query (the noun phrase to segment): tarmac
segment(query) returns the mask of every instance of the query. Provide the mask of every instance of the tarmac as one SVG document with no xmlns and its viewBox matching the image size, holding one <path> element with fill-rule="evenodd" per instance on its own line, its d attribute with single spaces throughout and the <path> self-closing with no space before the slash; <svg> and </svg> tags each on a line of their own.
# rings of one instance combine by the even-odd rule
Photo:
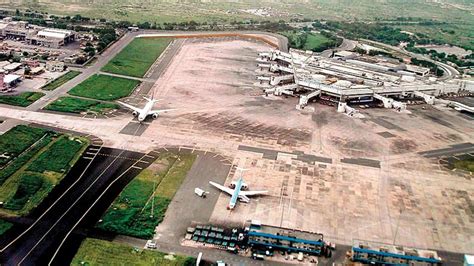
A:
<svg viewBox="0 0 474 266">
<path fill-rule="evenodd" d="M 213 40 L 185 40 L 175 51 L 158 76 L 156 84 L 145 82 L 129 100 L 139 102 L 142 95 L 152 91 L 163 100 L 159 108 L 178 108 L 176 112 L 164 115 L 146 124 L 147 128 L 139 136 L 119 133 L 126 128 L 125 133 L 135 130 L 132 117 L 121 115 L 107 119 L 82 118 L 51 113 L 40 113 L 22 109 L 0 107 L 3 116 L 23 122 L 34 122 L 95 135 L 104 140 L 105 146 L 121 149 L 126 148 L 141 153 L 167 146 L 185 146 L 189 149 L 223 156 L 225 167 L 238 166 L 251 169 L 243 177 L 252 189 L 267 189 L 270 195 L 252 199 L 249 204 L 238 204 L 236 209 L 230 213 L 225 208 L 229 200 L 228 196 L 218 193 L 206 199 L 197 198 L 190 192 L 193 186 L 204 187 L 212 177 L 210 171 L 217 167 L 210 158 L 201 160 L 176 196 L 172 209 L 189 208 L 183 203 L 193 201 L 197 220 L 221 224 L 240 224 L 247 219 L 257 219 L 266 224 L 324 233 L 326 239 L 348 248 L 354 238 L 432 249 L 473 253 L 473 228 L 471 204 L 474 186 L 467 174 L 454 172 L 439 165 L 438 157 L 450 156 L 471 151 L 474 129 L 470 118 L 453 110 L 437 106 L 409 106 L 409 112 L 403 113 L 378 108 L 361 110 L 366 119 L 355 119 L 339 114 L 331 107 L 312 102 L 313 112 L 301 112 L 294 109 L 297 99 L 265 97 L 253 86 L 257 73 L 254 60 L 257 53 L 269 47 L 260 43 L 229 39 Z M 191 219 L 183 215 L 183 225 L 175 231 L 158 228 L 160 249 L 196 255 L 200 249 L 181 247 L 177 244 L 179 233 Z M 227 185 L 235 178 L 232 170 L 228 175 L 215 177 Z M 170 213 L 163 226 L 178 222 L 180 218 Z M 459 254 L 445 256 L 451 261 L 458 261 Z M 224 252 L 211 250 L 213 259 Z M 337 250 L 339 257 L 345 249 Z M 204 170 L 209 162 L 211 170 Z M 119 237 L 116 241 L 129 241 Z"/>
</svg>

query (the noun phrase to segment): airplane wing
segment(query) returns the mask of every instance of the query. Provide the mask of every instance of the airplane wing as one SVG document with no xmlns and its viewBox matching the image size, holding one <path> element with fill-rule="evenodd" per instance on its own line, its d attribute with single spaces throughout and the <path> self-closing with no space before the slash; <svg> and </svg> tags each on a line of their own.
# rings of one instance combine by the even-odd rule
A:
<svg viewBox="0 0 474 266">
<path fill-rule="evenodd" d="M 157 114 L 170 111 L 175 110 L 177 109 L 164 109 L 162 110 L 153 110 L 148 113 L 150 115 Z"/>
<path fill-rule="evenodd" d="M 268 193 L 268 191 L 240 191 L 239 195 L 246 196 L 252 196 L 264 194 Z"/>
<path fill-rule="evenodd" d="M 128 104 L 118 101 L 117 101 L 118 103 L 132 110 L 140 113 L 142 110 L 138 108 Z"/>
<path fill-rule="evenodd" d="M 232 195 L 234 191 L 233 189 L 229 188 L 224 186 L 211 181 L 209 183 L 220 190 L 227 193 L 227 194 Z"/>
</svg>

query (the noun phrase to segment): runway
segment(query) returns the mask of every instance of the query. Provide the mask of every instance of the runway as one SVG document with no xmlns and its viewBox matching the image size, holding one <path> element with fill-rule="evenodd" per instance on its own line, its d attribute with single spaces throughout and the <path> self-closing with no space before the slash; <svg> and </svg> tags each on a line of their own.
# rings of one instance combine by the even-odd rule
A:
<svg viewBox="0 0 474 266">
<path fill-rule="evenodd" d="M 52 265 L 62 265 L 71 261 L 80 244 L 81 235 L 75 234 L 77 227 L 88 228 L 92 227 L 129 181 L 134 177 L 153 160 L 147 158 L 146 162 L 140 160 L 146 154 L 123 150 L 91 146 L 81 159 L 74 166 L 65 178 L 48 197 L 30 216 L 34 222 L 30 225 L 23 228 L 16 227 L 3 237 L 0 243 L 0 263 L 7 265 L 43 265 L 52 262 Z M 58 257 L 51 262 L 51 258 L 61 246 Z M 95 153 L 91 159 L 91 153 Z"/>
</svg>

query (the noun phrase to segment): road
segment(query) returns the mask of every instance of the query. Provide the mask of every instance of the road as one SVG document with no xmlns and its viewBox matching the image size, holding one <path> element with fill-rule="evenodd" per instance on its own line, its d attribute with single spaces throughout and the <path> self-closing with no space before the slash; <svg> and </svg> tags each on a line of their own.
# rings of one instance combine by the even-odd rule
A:
<svg viewBox="0 0 474 266">
<path fill-rule="evenodd" d="M 410 57 L 431 62 L 437 65 L 443 69 L 446 75 L 439 79 L 442 80 L 446 80 L 456 78 L 460 74 L 455 68 L 441 62 L 433 60 L 430 58 L 423 55 L 418 54 L 410 52 L 400 48 L 379 42 L 374 41 L 365 39 L 363 39 L 363 41 L 383 47 L 387 49 L 395 51 Z"/>
<path fill-rule="evenodd" d="M 328 57 L 330 57 L 331 56 L 333 52 L 342 51 L 347 51 L 352 50 L 356 47 L 357 43 L 356 41 L 351 40 L 343 38 L 343 40 L 340 46 L 338 47 L 337 48 L 324 50 L 321 54 L 321 56 Z M 343 37 L 338 36 L 341 38 Z"/>
</svg>

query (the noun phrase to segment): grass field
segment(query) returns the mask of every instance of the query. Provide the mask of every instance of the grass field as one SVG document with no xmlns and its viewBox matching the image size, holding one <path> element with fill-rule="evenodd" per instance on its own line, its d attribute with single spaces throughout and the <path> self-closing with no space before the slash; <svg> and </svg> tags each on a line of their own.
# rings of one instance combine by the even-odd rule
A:
<svg viewBox="0 0 474 266">
<path fill-rule="evenodd" d="M 67 136 L 61 136 L 50 146 L 48 150 L 39 155 L 39 156 L 36 160 L 32 161 L 27 170 L 32 172 L 43 173 L 47 171 L 55 172 L 60 173 L 64 173 L 68 171 L 72 165 L 71 166 L 71 162 L 84 145 L 84 142 L 79 139 L 71 138 Z"/>
<path fill-rule="evenodd" d="M 287 37 L 289 41 L 290 47 L 299 49 L 308 50 L 319 52 L 326 49 L 334 41 L 318 33 L 309 33 L 305 34 L 306 38 L 300 38 L 301 35 L 305 33 L 302 32 L 294 31 L 288 31 L 279 33 Z"/>
<path fill-rule="evenodd" d="M 466 170 L 464 171 L 474 172 L 474 158 L 470 158 L 472 159 L 469 159 L 457 161 L 454 163 L 454 167 L 457 169 Z"/>
<path fill-rule="evenodd" d="M 115 109 L 119 109 L 119 105 L 112 103 L 105 103 L 93 100 L 90 100 L 72 97 L 66 97 L 62 97 L 54 101 L 44 108 L 46 110 L 71 113 L 84 113 L 103 114 L 111 110 Z"/>
<path fill-rule="evenodd" d="M 6 221 L 0 219 L 0 236 L 1 236 L 13 226 L 13 224 Z"/>
<path fill-rule="evenodd" d="M 143 77 L 150 67 L 166 48 L 172 39 L 158 38 L 136 38 L 128 45 L 107 64 L 102 69 L 101 71 L 137 77 Z"/>
<path fill-rule="evenodd" d="M 105 75 L 94 75 L 89 78 L 76 86 L 68 92 L 70 95 L 78 96 L 100 100 L 116 100 L 127 96 L 131 94 L 131 93 L 140 82 L 136 80 L 122 78 Z"/>
<path fill-rule="evenodd" d="M 27 214 L 41 202 L 48 194 L 62 179 L 70 168 L 77 160 L 88 145 L 88 141 L 82 138 L 73 138 L 67 135 L 59 134 L 41 129 L 23 126 L 17 126 L 5 134 L 0 136 L 0 146 L 8 148 L 10 146 L 5 143 L 18 143 L 18 139 L 11 138 L 15 133 L 31 145 L 27 148 L 21 147 L 16 150 L 17 154 L 21 151 L 18 155 L 11 157 L 10 161 L 0 170 L 0 201 L 5 203 L 0 210 L 0 214 L 15 215 L 23 215 Z"/>
<path fill-rule="evenodd" d="M 45 95 L 45 94 L 38 92 L 24 92 L 17 95 L 0 95 L 0 103 L 5 104 L 17 106 L 26 107 L 33 103 Z"/>
<path fill-rule="evenodd" d="M 36 142 L 47 133 L 47 130 L 42 129 L 38 128 L 32 128 L 24 125 L 20 125 L 13 128 L 7 132 L 0 136 L 0 154 L 3 154 L 5 156 L 0 157 L 0 167 L 8 162 L 12 159 L 20 154 Z"/>
<path fill-rule="evenodd" d="M 61 76 L 49 83 L 42 87 L 41 89 L 49 91 L 53 90 L 59 87 L 80 74 L 81 74 L 81 72 L 72 70 Z"/>
<path fill-rule="evenodd" d="M 339 0 L 291 1 L 254 1 L 250 0 L 232 1 L 217 0 L 213 1 L 159 1 L 139 2 L 128 0 L 100 0 L 94 1 L 94 5 L 90 5 L 86 2 L 66 0 L 32 1 L 21 0 L 19 1 L 4 1 L 1 5 L 12 9 L 19 8 L 28 8 L 32 10 L 47 11 L 51 13 L 74 15 L 79 13 L 85 16 L 99 18 L 105 18 L 118 21 L 125 20 L 136 22 L 142 22 L 147 21 L 151 23 L 178 22 L 194 20 L 200 22 L 224 22 L 239 21 L 251 19 L 256 20 L 288 20 L 295 17 L 317 19 L 355 21 L 372 21 L 376 19 L 404 17 L 412 17 L 443 20 L 457 22 L 472 21 L 472 13 L 473 5 L 472 1 L 464 0 L 431 1 L 419 0 L 398 0 L 384 1 L 360 0 L 356 2 Z M 253 15 L 243 10 L 269 7 L 272 9 L 272 16 L 268 17 Z"/>
<path fill-rule="evenodd" d="M 144 265 L 183 266 L 188 266 L 195 265 L 196 261 L 194 258 L 190 257 L 171 255 L 157 251 L 145 250 L 135 248 L 121 244 L 91 238 L 87 238 L 82 243 L 78 251 L 72 261 L 70 265 Z"/>
<path fill-rule="evenodd" d="M 155 163 L 148 169 L 143 170 L 135 179 L 131 181 L 103 216 L 102 222 L 96 226 L 104 230 L 126 235 L 147 239 L 151 238 L 154 234 L 155 227 L 163 220 L 166 210 L 174 195 L 179 188 L 187 173 L 191 167 L 195 159 L 195 155 L 178 155 L 171 153 L 162 153 Z M 153 196 L 153 191 L 155 187 L 153 218 L 150 218 L 151 210 L 151 203 Z"/>
</svg>

